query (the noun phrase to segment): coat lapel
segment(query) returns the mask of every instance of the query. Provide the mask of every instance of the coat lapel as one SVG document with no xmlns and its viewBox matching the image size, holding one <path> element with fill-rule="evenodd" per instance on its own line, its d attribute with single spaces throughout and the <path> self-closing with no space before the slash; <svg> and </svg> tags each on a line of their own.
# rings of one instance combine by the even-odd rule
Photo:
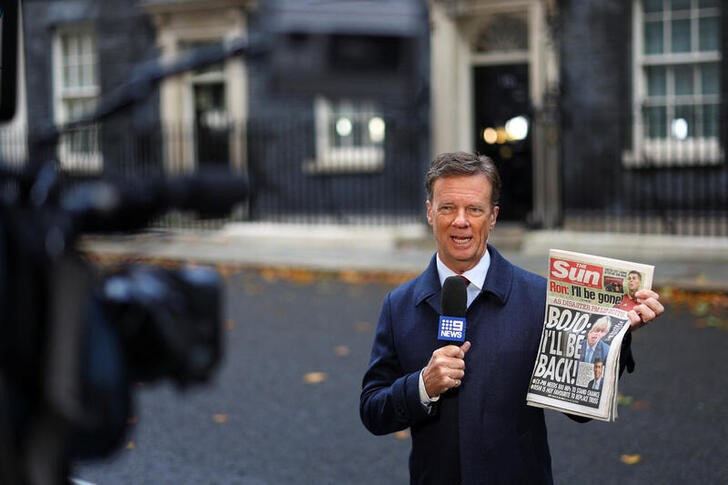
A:
<svg viewBox="0 0 728 485">
<path fill-rule="evenodd" d="M 414 291 L 415 301 L 416 307 L 424 303 L 429 304 L 437 314 L 441 314 L 441 287 L 436 262 L 436 256 L 433 255 L 428 266 L 422 274 L 417 279 Z"/>
</svg>

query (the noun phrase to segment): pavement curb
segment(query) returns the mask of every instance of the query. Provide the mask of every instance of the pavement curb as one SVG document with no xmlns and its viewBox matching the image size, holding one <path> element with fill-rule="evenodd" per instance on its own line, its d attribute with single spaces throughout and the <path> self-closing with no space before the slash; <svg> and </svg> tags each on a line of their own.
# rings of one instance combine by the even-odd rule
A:
<svg viewBox="0 0 728 485">
<path fill-rule="evenodd" d="M 194 263 L 286 271 L 302 270 L 319 273 L 376 275 L 397 280 L 418 274 L 426 267 L 436 247 L 426 225 L 387 227 L 359 227 L 284 225 L 263 225 L 255 223 L 230 225 L 216 231 L 158 230 L 133 235 L 111 236 L 87 236 L 80 241 L 79 248 L 100 258 L 114 259 L 185 261 Z M 524 232 L 519 236 L 516 230 L 495 232 L 492 242 L 512 263 L 537 274 L 546 275 L 548 249 L 556 248 L 601 255 L 655 265 L 654 287 L 678 288 L 688 291 L 728 292 L 728 241 L 724 239 L 693 238 L 551 231 Z"/>
</svg>

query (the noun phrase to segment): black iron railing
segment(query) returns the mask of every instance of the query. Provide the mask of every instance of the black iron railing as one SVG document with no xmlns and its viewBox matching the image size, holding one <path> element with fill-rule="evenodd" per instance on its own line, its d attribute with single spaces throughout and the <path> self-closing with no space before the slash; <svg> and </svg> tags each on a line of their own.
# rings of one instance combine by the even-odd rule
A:
<svg viewBox="0 0 728 485">
<path fill-rule="evenodd" d="M 244 125 L 227 124 L 201 135 L 189 129 L 154 130 L 139 134 L 98 131 L 99 158 L 87 155 L 89 165 L 83 166 L 84 156 L 59 162 L 69 183 L 91 177 L 144 177 L 195 172 L 209 166 L 225 165 L 248 176 L 251 184 L 251 199 L 224 220 L 201 221 L 185 214 L 170 214 L 156 225 L 187 228 L 216 227 L 231 221 L 256 221 L 374 225 L 423 222 L 425 195 L 422 180 L 429 156 L 421 134 L 388 119 L 385 141 L 379 146 L 368 150 L 332 150 L 323 153 L 311 118 L 269 120 L 253 120 Z M 592 175 L 599 183 L 588 204 L 570 205 L 566 196 L 562 202 L 562 228 L 591 231 L 715 236 L 728 237 L 728 170 L 724 161 L 665 165 L 644 160 L 638 166 L 615 159 L 613 171 Z M 23 166 L 29 153 L 27 137 L 23 129 L 0 131 L 0 154 L 8 165 Z M 561 192 L 567 194 L 573 187 L 563 186 Z"/>
</svg>

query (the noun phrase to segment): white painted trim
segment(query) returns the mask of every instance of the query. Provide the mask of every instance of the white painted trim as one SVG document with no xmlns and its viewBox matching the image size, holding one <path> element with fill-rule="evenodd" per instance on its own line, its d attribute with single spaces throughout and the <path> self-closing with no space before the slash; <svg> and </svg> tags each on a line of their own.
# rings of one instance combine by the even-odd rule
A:
<svg viewBox="0 0 728 485">
<path fill-rule="evenodd" d="M 463 150 L 472 151 L 475 146 L 472 68 L 478 66 L 524 63 L 528 65 L 530 102 L 536 107 L 540 106 L 548 86 L 558 84 L 558 66 L 552 65 L 558 61 L 544 19 L 545 11 L 539 0 L 498 1 L 476 0 L 459 3 L 454 16 L 448 13 L 448 8 L 439 0 L 429 0 L 430 9 L 432 58 L 431 63 L 433 152 L 437 153 L 445 151 Z M 528 26 L 528 49 L 518 52 L 473 53 L 467 35 L 491 16 L 503 13 L 524 13 Z"/>
<path fill-rule="evenodd" d="M 194 133 L 194 84 L 210 82 L 224 82 L 227 114 L 234 126 L 241 126 L 243 130 L 231 130 L 229 161 L 231 167 L 242 170 L 247 166 L 246 153 L 245 126 L 248 110 L 248 74 L 244 59 L 239 56 L 225 60 L 222 72 L 199 74 L 187 73 L 164 80 L 161 85 L 160 110 L 164 127 L 176 130 L 180 133 Z M 221 2 L 183 2 L 166 5 L 160 9 L 153 7 L 146 8 L 153 15 L 157 31 L 157 40 L 164 57 L 172 58 L 179 53 L 181 44 L 186 42 L 229 41 L 246 37 L 248 29 L 246 11 L 254 2 L 245 1 Z M 195 135 L 188 139 L 165 143 L 165 171 L 173 173 L 194 171 L 196 164 Z"/>
<path fill-rule="evenodd" d="M 703 62 L 716 62 L 722 59 L 721 53 L 687 53 L 648 55 L 644 54 L 643 30 L 642 26 L 644 19 L 641 0 L 633 0 L 632 5 L 632 79 L 633 83 L 632 106 L 631 147 L 622 153 L 622 162 L 625 167 L 636 167 L 653 166 L 666 167 L 711 166 L 723 163 L 725 156 L 717 137 L 692 137 L 685 140 L 659 139 L 650 139 L 645 137 L 643 131 L 645 122 L 642 111 L 642 106 L 647 95 L 647 91 L 643 69 L 645 65 L 667 65 L 688 64 L 693 65 Z M 674 88 L 670 83 L 667 90 L 668 94 L 674 92 Z M 697 35 L 697 28 L 692 28 L 692 35 Z M 690 18 L 694 20 L 695 16 L 691 11 Z M 703 96 L 704 100 L 711 97 Z"/>
<path fill-rule="evenodd" d="M 96 35 L 92 25 L 87 23 L 75 23 L 60 26 L 53 31 L 52 44 L 53 118 L 56 125 L 62 125 L 69 120 L 69 115 L 66 111 L 63 100 L 72 97 L 91 99 L 100 97 L 100 80 L 98 70 L 98 47 Z M 94 86 L 63 90 L 61 80 L 63 75 L 62 68 L 61 36 L 68 34 L 89 35 L 93 43 L 96 69 L 96 85 Z M 96 173 L 101 171 L 103 166 L 103 156 L 100 150 L 100 141 L 97 126 L 91 126 L 97 150 L 86 154 L 79 154 L 71 153 L 68 139 L 63 136 L 59 140 L 56 152 L 61 169 L 87 173 Z"/>
<path fill-rule="evenodd" d="M 316 158 L 312 160 L 306 160 L 303 167 L 304 173 L 312 174 L 333 173 L 367 173 L 381 171 L 384 167 L 384 149 L 380 146 L 367 146 L 335 147 L 331 146 L 328 129 L 332 109 L 329 101 L 324 96 L 317 96 L 314 101 L 315 139 Z"/>
</svg>

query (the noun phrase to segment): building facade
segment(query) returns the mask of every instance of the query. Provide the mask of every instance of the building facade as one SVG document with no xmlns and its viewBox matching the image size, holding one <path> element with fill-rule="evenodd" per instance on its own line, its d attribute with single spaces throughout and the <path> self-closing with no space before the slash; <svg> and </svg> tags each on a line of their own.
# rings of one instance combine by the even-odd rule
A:
<svg viewBox="0 0 728 485">
<path fill-rule="evenodd" d="M 181 174 L 222 166 L 248 175 L 253 189 L 245 217 L 256 220 L 309 218 L 351 222 L 399 218 L 422 221 L 422 173 L 435 152 L 466 150 L 487 154 L 497 162 L 504 180 L 500 218 L 533 227 L 728 235 L 728 175 L 724 152 L 727 134 L 723 53 L 728 43 L 727 17 L 720 0 L 429 0 L 320 2 L 303 0 L 138 0 L 134 2 L 73 0 L 57 2 L 27 0 L 23 2 L 28 132 L 41 134 L 48 125 L 62 126 L 95 108 L 102 98 L 145 72 L 144 66 L 177 62 L 188 53 L 243 41 L 245 52 L 148 84 L 132 106 L 99 123 L 68 131 L 55 147 L 30 145 L 30 157 L 55 157 L 65 172 L 92 176 L 140 173 Z"/>
<path fill-rule="evenodd" d="M 612 219 L 608 226 L 620 230 L 704 235 L 727 234 L 728 176 L 725 153 L 728 118 L 725 81 L 728 22 L 723 3 L 718 0 L 611 0 L 607 1 L 565 2 L 559 13 L 560 101 L 563 196 L 565 223 L 584 226 L 597 215 L 603 214 Z"/>
<path fill-rule="evenodd" d="M 700 234 L 727 234 L 728 182 L 725 160 L 726 120 L 723 53 L 726 47 L 726 16 L 719 0 L 589 0 L 576 2 L 555 0 L 434 0 L 430 2 L 432 29 L 433 138 L 436 152 L 455 147 L 490 154 L 500 166 L 505 185 L 500 216 L 506 219 L 523 220 L 535 227 L 570 227 L 583 229 Z M 517 121 L 520 133 L 507 126 Z"/>
</svg>

